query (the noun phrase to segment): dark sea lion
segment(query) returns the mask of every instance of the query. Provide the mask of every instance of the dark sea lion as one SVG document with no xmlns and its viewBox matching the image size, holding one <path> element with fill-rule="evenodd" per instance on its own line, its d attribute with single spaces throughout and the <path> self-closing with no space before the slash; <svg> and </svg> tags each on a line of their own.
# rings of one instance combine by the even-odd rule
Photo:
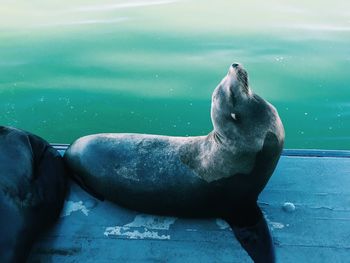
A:
<svg viewBox="0 0 350 263">
<path fill-rule="evenodd" d="M 0 263 L 18 263 L 25 262 L 31 248 L 32 244 L 40 233 L 41 233 L 57 219 L 62 208 L 66 191 L 66 174 L 63 160 L 59 153 L 41 138 L 30 133 L 14 128 L 0 126 L 0 241 Z"/>
<path fill-rule="evenodd" d="M 229 222 L 242 245 L 256 262 L 274 262 L 273 247 L 266 223 L 257 204 L 258 195 L 266 185 L 278 162 L 284 144 L 284 131 L 282 123 L 275 108 L 252 91 L 249 86 L 247 72 L 239 63 L 230 65 L 229 71 L 214 91 L 212 97 L 211 114 L 214 130 L 206 136 L 188 137 L 174 137 L 155 135 L 133 134 L 99 134 L 82 137 L 73 143 L 66 152 L 64 158 L 80 185 L 96 196 L 109 199 L 129 208 L 149 213 L 196 217 L 213 216 L 222 217 Z M 259 232 L 263 243 L 269 243 L 269 245 L 251 245 L 253 238 L 246 233 L 257 233 Z"/>
</svg>

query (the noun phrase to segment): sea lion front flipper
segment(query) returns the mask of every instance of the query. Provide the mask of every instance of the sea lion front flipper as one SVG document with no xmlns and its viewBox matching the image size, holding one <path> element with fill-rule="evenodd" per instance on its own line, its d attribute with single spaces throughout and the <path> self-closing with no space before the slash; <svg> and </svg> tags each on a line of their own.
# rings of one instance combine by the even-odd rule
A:
<svg viewBox="0 0 350 263">
<path fill-rule="evenodd" d="M 259 207 L 257 205 L 251 209 L 245 209 L 241 212 L 244 214 L 239 213 L 238 217 L 233 218 L 231 216 L 224 218 L 228 223 L 231 227 L 233 231 L 235 236 L 241 245 L 253 260 L 256 263 L 276 263 L 275 251 L 272 237 L 269 230 L 267 223 Z M 244 219 L 247 219 L 247 226 L 243 225 Z M 253 225 L 249 224 L 254 221 L 256 221 Z M 259 210 L 257 212 L 256 208 Z"/>
</svg>

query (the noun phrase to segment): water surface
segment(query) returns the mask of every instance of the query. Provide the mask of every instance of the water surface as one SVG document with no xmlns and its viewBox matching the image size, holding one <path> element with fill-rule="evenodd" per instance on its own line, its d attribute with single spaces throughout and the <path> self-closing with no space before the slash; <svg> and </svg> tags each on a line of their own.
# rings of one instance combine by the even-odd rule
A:
<svg viewBox="0 0 350 263">
<path fill-rule="evenodd" d="M 51 142 L 70 143 L 79 136 L 100 132 L 134 132 L 185 136 L 207 134 L 212 128 L 210 117 L 210 100 L 212 91 L 226 73 L 230 64 L 235 61 L 242 62 L 249 72 L 252 89 L 277 107 L 286 129 L 286 148 L 350 149 L 350 2 L 338 0 L 321 4 L 317 1 L 300 2 L 292 1 L 236 1 L 168 1 L 164 0 L 144 1 L 49 1 L 9 1 L 5 0 L 0 9 L 0 123 L 29 130 L 42 136 Z"/>
</svg>

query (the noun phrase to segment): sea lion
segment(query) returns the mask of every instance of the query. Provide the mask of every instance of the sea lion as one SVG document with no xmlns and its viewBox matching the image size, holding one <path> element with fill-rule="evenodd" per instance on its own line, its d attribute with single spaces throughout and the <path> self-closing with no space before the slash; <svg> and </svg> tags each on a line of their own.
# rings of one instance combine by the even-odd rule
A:
<svg viewBox="0 0 350 263">
<path fill-rule="evenodd" d="M 207 136 L 185 137 L 177 137 L 137 134 L 98 134 L 86 136 L 77 140 L 69 147 L 64 156 L 66 162 L 81 186 L 99 198 L 106 198 L 129 208 L 149 213 L 183 216 L 215 216 L 225 218 L 234 229 L 256 226 L 260 221 L 260 230 L 265 228 L 265 236 L 269 235 L 260 210 L 256 203 L 258 196 L 268 181 L 278 162 L 284 144 L 284 128 L 275 108 L 253 92 L 248 83 L 248 74 L 241 64 L 235 63 L 230 66 L 227 74 L 213 92 L 211 108 L 211 117 L 214 129 Z M 247 251 L 258 262 L 252 252 Z M 240 239 L 241 244 L 247 249 Z"/>
<path fill-rule="evenodd" d="M 0 126 L 0 241 L 0 262 L 5 263 L 16 263 L 25 262 L 31 248 L 32 244 L 40 233 L 41 233 L 57 219 L 62 208 L 66 191 L 66 182 L 67 178 L 63 160 L 59 153 L 41 138 L 28 132 L 14 128 Z"/>
</svg>

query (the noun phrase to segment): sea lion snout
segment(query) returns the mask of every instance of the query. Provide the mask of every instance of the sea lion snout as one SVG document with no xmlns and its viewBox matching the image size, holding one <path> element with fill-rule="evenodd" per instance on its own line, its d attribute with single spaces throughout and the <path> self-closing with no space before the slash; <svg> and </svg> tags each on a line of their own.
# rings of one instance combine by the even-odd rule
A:
<svg viewBox="0 0 350 263">
<path fill-rule="evenodd" d="M 239 72 L 242 70 L 244 70 L 243 65 L 237 62 L 233 62 L 229 68 L 228 73 L 229 77 L 230 76 L 238 77 Z"/>
<path fill-rule="evenodd" d="M 227 77 L 231 80 L 231 87 L 230 87 L 234 93 L 237 86 L 241 88 L 238 90 L 246 96 L 250 96 L 250 92 L 248 80 L 248 74 L 247 72 L 242 65 L 243 64 L 237 63 L 236 62 L 231 64 Z"/>
</svg>

